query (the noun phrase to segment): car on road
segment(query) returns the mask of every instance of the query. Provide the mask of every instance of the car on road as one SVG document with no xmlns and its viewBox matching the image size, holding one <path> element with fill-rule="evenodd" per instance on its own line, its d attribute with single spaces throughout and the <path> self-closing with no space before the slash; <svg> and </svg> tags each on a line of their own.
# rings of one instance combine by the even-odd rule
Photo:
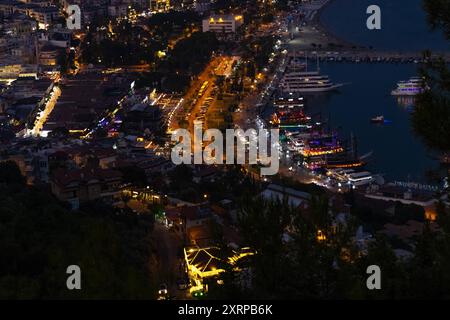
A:
<svg viewBox="0 0 450 320">
<path fill-rule="evenodd" d="M 160 285 L 159 288 L 158 292 L 159 296 L 167 296 L 168 294 L 167 284 L 164 283 Z"/>
<path fill-rule="evenodd" d="M 204 291 L 202 290 L 197 290 L 195 291 L 194 291 L 190 294 L 195 298 L 202 298 L 206 295 Z"/>
</svg>

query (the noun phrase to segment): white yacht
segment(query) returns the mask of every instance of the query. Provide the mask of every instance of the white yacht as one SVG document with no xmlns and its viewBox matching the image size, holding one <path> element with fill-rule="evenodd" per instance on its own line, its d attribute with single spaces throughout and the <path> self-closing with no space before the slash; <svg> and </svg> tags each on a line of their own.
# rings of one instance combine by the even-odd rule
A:
<svg viewBox="0 0 450 320">
<path fill-rule="evenodd" d="M 342 84 L 336 84 L 332 83 L 327 75 L 320 75 L 319 56 L 316 54 L 317 62 L 317 66 L 316 71 L 308 71 L 308 58 L 305 51 L 305 58 L 303 63 L 296 57 L 294 51 L 294 55 L 288 65 L 282 78 L 280 81 L 279 88 L 282 93 L 287 93 L 291 95 L 295 93 L 316 93 L 332 91 L 342 86 Z"/>
<path fill-rule="evenodd" d="M 424 90 L 423 84 L 423 80 L 419 77 L 413 77 L 406 81 L 401 81 L 397 83 L 397 88 L 391 92 L 392 95 L 397 96 L 414 96 L 423 92 Z"/>
<path fill-rule="evenodd" d="M 280 83 L 280 88 L 282 92 L 286 92 L 293 93 L 297 92 L 302 93 L 310 93 L 332 91 L 342 86 L 342 84 L 336 84 L 332 83 L 327 75 L 320 75 L 319 71 L 307 72 L 294 72 L 287 72 L 283 77 Z"/>
</svg>

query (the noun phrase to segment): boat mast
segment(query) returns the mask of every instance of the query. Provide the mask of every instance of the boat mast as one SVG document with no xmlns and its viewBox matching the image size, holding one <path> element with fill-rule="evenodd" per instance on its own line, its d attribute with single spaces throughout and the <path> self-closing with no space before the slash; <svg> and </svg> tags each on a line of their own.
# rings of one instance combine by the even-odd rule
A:
<svg viewBox="0 0 450 320">
<path fill-rule="evenodd" d="M 352 147 L 351 151 L 353 159 L 357 159 L 357 145 L 355 136 L 352 131 L 351 134 L 351 149 Z"/>
<path fill-rule="evenodd" d="M 316 53 L 317 63 L 317 72 L 320 73 L 319 58 L 318 53 Z"/>
<path fill-rule="evenodd" d="M 307 52 L 305 49 L 305 60 L 306 64 L 305 65 L 306 69 L 305 72 L 308 72 L 308 61 Z"/>
<path fill-rule="evenodd" d="M 293 55 L 293 60 L 291 64 L 293 65 L 293 72 L 297 71 L 296 70 L 296 52 L 294 48 Z"/>
</svg>

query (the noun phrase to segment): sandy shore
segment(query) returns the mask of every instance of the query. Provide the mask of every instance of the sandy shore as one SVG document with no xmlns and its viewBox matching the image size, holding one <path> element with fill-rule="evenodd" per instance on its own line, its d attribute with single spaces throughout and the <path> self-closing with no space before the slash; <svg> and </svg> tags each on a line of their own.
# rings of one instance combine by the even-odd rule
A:
<svg viewBox="0 0 450 320">
<path fill-rule="evenodd" d="M 358 45 L 345 40 L 337 36 L 323 24 L 320 18 L 323 12 L 334 0 L 328 0 L 326 4 L 319 9 L 316 13 L 313 20 L 312 21 L 312 25 L 314 25 L 317 29 L 326 34 L 327 39 L 329 39 L 329 43 L 334 43 L 335 45 L 342 46 L 348 49 L 354 47 L 358 48 L 359 46 Z"/>
<path fill-rule="evenodd" d="M 313 18 L 307 21 L 307 25 L 301 27 L 301 31 L 295 33 L 295 38 L 289 43 L 293 50 L 321 51 L 325 50 L 330 51 L 340 51 L 344 50 L 348 51 L 352 51 L 360 49 L 368 49 L 366 48 L 361 48 L 360 46 L 345 40 L 337 36 L 322 23 L 320 18 L 323 11 L 335 0 L 328 0 L 324 5 L 316 10 L 312 14 L 310 11 L 309 15 Z M 315 48 L 312 44 L 316 44 Z M 331 47 L 330 44 L 334 44 Z"/>
</svg>

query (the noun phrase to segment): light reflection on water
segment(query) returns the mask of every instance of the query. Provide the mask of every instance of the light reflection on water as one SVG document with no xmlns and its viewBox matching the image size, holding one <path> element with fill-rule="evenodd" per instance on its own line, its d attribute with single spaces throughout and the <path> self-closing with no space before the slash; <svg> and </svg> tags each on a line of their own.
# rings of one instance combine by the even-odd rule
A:
<svg viewBox="0 0 450 320">
<path fill-rule="evenodd" d="M 398 105 L 406 108 L 406 110 L 411 112 L 412 111 L 415 104 L 415 97 L 407 96 L 397 96 L 396 99 Z"/>
</svg>

